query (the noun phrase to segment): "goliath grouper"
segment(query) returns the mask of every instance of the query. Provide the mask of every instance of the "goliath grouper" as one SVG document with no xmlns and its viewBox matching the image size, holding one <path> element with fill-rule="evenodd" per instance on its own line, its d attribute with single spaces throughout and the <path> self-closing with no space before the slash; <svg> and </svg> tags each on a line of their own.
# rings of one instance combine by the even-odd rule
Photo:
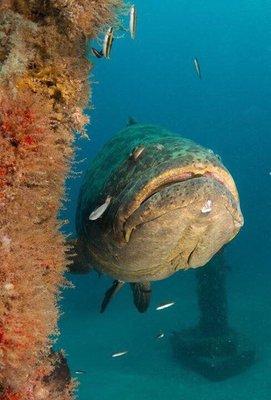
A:
<svg viewBox="0 0 271 400">
<path fill-rule="evenodd" d="M 132 286 L 134 302 L 140 312 L 144 312 L 148 307 L 151 293 L 150 282 L 164 279 L 178 271 L 205 265 L 220 248 L 235 237 L 243 224 L 243 217 L 240 209 L 238 193 L 232 177 L 221 161 L 212 151 L 157 126 L 139 124 L 131 121 L 130 125 L 113 137 L 98 154 L 86 173 L 79 197 L 76 220 L 78 237 L 76 247 L 77 256 L 71 269 L 74 272 L 88 272 L 92 267 L 114 279 L 112 287 L 106 292 L 101 309 L 102 313 L 111 299 L 126 281 Z M 92 217 L 99 210 L 103 210 L 98 216 Z"/>
</svg>

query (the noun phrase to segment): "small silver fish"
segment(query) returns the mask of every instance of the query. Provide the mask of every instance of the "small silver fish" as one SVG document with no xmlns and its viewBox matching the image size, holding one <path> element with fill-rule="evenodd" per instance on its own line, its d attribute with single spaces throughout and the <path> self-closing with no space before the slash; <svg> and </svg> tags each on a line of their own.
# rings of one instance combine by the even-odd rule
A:
<svg viewBox="0 0 271 400">
<path fill-rule="evenodd" d="M 130 9 L 130 21 L 129 25 L 130 35 L 132 39 L 135 39 L 136 34 L 137 22 L 137 11 L 135 5 L 132 5 Z"/>
<path fill-rule="evenodd" d="M 201 211 L 203 214 L 210 213 L 212 210 L 212 202 L 211 200 L 207 200 L 203 207 L 202 207 Z"/>
<path fill-rule="evenodd" d="M 160 339 L 164 337 L 166 335 L 162 332 L 161 332 L 156 335 L 156 339 Z"/>
<path fill-rule="evenodd" d="M 164 303 L 160 305 L 155 309 L 157 310 L 162 310 L 172 306 L 176 303 L 174 302 L 167 302 L 169 303 Z"/>
<path fill-rule="evenodd" d="M 113 353 L 112 356 L 113 358 L 120 357 L 128 353 L 128 351 L 123 351 L 121 352 Z"/>
<path fill-rule="evenodd" d="M 83 370 L 78 370 L 74 372 L 76 373 L 74 374 L 84 374 L 87 372 Z"/>
<path fill-rule="evenodd" d="M 201 70 L 199 62 L 197 58 L 194 58 L 194 63 L 197 74 L 199 78 L 200 80 L 201 78 Z"/>
<path fill-rule="evenodd" d="M 113 27 L 110 27 L 107 31 L 104 39 L 103 46 L 102 54 L 103 54 L 105 58 L 109 58 L 111 51 L 112 46 L 114 38 L 113 35 Z"/>
<path fill-rule="evenodd" d="M 144 150 L 146 148 L 142 147 L 138 147 L 136 148 L 135 148 L 131 155 L 135 162 L 137 160 Z"/>
<path fill-rule="evenodd" d="M 111 196 L 107 196 L 107 197 L 104 203 L 92 212 L 89 216 L 89 220 L 96 220 L 101 217 L 108 207 L 111 201 Z"/>
</svg>

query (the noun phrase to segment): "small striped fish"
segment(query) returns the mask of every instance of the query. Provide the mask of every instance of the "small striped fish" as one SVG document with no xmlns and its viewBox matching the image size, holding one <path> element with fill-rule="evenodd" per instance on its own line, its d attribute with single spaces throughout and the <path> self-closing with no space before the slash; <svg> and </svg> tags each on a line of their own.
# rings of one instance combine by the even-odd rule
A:
<svg viewBox="0 0 271 400">
<path fill-rule="evenodd" d="M 110 27 L 107 31 L 104 39 L 103 46 L 103 50 L 102 52 L 105 58 L 109 58 L 111 51 L 112 46 L 114 38 L 113 35 L 113 27 Z"/>
</svg>

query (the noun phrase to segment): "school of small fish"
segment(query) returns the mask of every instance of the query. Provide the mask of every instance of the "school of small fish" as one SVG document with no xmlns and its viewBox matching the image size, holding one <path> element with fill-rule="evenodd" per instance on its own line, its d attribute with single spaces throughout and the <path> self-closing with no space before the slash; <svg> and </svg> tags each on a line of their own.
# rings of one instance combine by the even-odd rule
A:
<svg viewBox="0 0 271 400">
<path fill-rule="evenodd" d="M 111 355 L 112 358 L 117 358 L 122 357 L 127 354 L 128 354 L 129 351 L 127 350 L 123 350 L 125 351 L 121 351 L 113 353 Z M 168 303 L 163 303 L 156 308 L 156 310 L 161 310 L 170 307 L 176 303 L 174 302 L 166 302 Z M 165 333 L 163 331 L 159 331 L 155 336 L 154 338 L 157 340 L 159 340 L 165 337 Z M 76 369 L 75 374 L 80 375 L 84 374 L 87 372 L 84 370 L 77 370 Z"/>
<path fill-rule="evenodd" d="M 104 58 L 102 57 L 109 59 L 114 39 L 114 29 L 111 25 L 111 27 L 109 27 L 104 37 L 103 44 L 103 48 L 100 50 L 96 49 L 95 47 L 91 47 L 91 51 L 93 55 L 97 58 Z M 134 4 L 130 6 L 129 15 L 129 31 L 131 39 L 135 39 L 136 35 L 137 27 L 137 10 Z M 197 75 L 199 79 L 202 79 L 201 70 L 200 64 L 198 58 L 195 57 L 193 60 L 194 65 Z M 127 30 L 123 28 L 125 31 Z"/>
</svg>

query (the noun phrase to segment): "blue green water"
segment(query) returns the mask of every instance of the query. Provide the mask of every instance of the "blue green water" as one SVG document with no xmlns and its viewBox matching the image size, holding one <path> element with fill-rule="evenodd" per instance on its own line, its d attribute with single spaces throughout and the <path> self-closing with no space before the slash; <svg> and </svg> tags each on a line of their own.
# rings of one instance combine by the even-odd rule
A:
<svg viewBox="0 0 271 400">
<path fill-rule="evenodd" d="M 134 308 L 128 286 L 121 291 L 105 314 L 98 314 L 102 297 L 111 282 L 107 277 L 99 278 L 95 273 L 70 277 L 76 288 L 65 290 L 61 305 L 63 313 L 60 323 L 61 335 L 57 347 L 65 348 L 72 374 L 80 379 L 79 400 L 110 400 L 157 399 L 212 400 L 245 399 L 266 400 L 271 399 L 271 324 L 270 275 L 271 175 L 270 101 L 271 95 L 271 6 L 268 0 L 227 1 L 195 0 L 148 1 L 138 0 L 136 4 L 138 11 L 138 30 L 136 40 L 130 40 L 129 35 L 114 42 L 110 60 L 96 60 L 91 80 L 97 82 L 93 86 L 93 102 L 95 109 L 91 111 L 90 141 L 78 139 L 78 159 L 93 158 L 104 142 L 124 126 L 130 114 L 141 122 L 158 124 L 213 149 L 218 154 L 234 176 L 240 195 L 245 224 L 237 238 L 226 248 L 226 256 L 230 269 L 227 283 L 230 324 L 238 331 L 250 338 L 257 350 L 257 362 L 241 374 L 221 382 L 214 383 L 187 369 L 173 358 L 170 333 L 196 324 L 198 316 L 194 271 L 190 271 L 177 274 L 169 279 L 154 284 L 151 309 L 141 316 Z M 73 233 L 75 209 L 81 178 L 68 180 L 69 201 L 65 215 L 72 221 L 68 229 Z M 166 299 L 174 299 L 175 306 L 160 313 L 155 311 L 155 305 Z M 193 57 L 198 57 L 202 71 L 202 81 L 197 78 L 193 64 Z M 111 359 L 112 352 L 130 350 L 126 357 Z M 162 329 L 166 336 L 158 341 L 153 338 Z M 86 170 L 87 161 L 76 166 L 77 170 Z M 76 375 L 75 370 L 85 370 L 83 375 Z"/>
</svg>

